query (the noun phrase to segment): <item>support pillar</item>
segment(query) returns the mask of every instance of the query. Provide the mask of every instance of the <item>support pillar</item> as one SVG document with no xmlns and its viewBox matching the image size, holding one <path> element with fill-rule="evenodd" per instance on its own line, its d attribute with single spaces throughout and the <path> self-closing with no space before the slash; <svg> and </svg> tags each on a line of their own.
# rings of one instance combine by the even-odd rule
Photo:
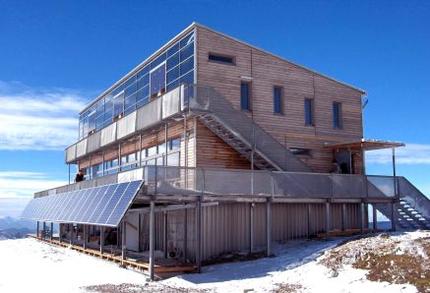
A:
<svg viewBox="0 0 430 293">
<path fill-rule="evenodd" d="M 99 238 L 100 246 L 100 254 L 103 254 L 104 242 L 104 228 L 102 225 L 100 228 L 100 234 Z"/>
<path fill-rule="evenodd" d="M 36 238 L 39 238 L 40 223 L 38 220 L 36 223 Z"/>
<path fill-rule="evenodd" d="M 186 207 L 184 210 L 184 254 L 184 262 L 188 261 L 187 260 L 187 256 L 188 242 L 188 213 Z"/>
<path fill-rule="evenodd" d="M 363 234 L 365 229 L 365 221 L 366 223 L 365 214 L 366 214 L 365 211 L 365 203 L 363 202 L 361 202 L 360 207 L 360 218 L 361 222 L 360 229 L 361 234 Z"/>
<path fill-rule="evenodd" d="M 198 199 L 196 206 L 196 257 L 196 262 L 198 273 L 202 272 L 201 271 L 201 259 L 202 251 L 201 253 L 202 245 L 202 214 L 201 195 Z"/>
<path fill-rule="evenodd" d="M 155 206 L 154 201 L 150 201 L 149 225 L 149 272 L 150 280 L 154 280 L 154 259 L 155 239 L 155 211 L 154 213 Z"/>
<path fill-rule="evenodd" d="M 396 213 L 395 208 L 395 204 L 394 200 L 391 204 L 391 229 L 392 231 L 396 231 Z"/>
<path fill-rule="evenodd" d="M 326 213 L 325 217 L 326 223 L 326 235 L 328 238 L 331 227 L 331 221 L 330 216 L 331 218 L 330 211 L 330 203 L 328 200 L 326 203 Z"/>
<path fill-rule="evenodd" d="M 58 225 L 59 229 L 58 227 L 59 231 L 59 242 L 62 243 L 63 226 L 63 224 L 59 223 Z"/>
<path fill-rule="evenodd" d="M 46 222 L 43 222 L 43 223 L 42 238 L 45 239 L 46 235 Z"/>
<path fill-rule="evenodd" d="M 126 222 L 124 218 L 122 222 L 121 236 L 122 239 L 121 244 L 122 242 L 121 249 L 121 257 L 122 261 L 124 261 L 126 257 Z"/>
<path fill-rule="evenodd" d="M 73 245 L 74 243 L 74 226 L 73 224 L 69 224 L 70 230 L 70 244 Z"/>
<path fill-rule="evenodd" d="M 167 236 L 168 222 L 167 224 L 168 218 L 168 216 L 167 211 L 164 211 L 163 214 L 163 235 L 164 253 L 164 258 L 166 258 L 167 260 L 168 255 L 168 251 Z"/>
<path fill-rule="evenodd" d="M 87 225 L 83 225 L 83 248 L 86 249 L 87 247 Z"/>
<path fill-rule="evenodd" d="M 53 222 L 51 222 L 50 225 L 50 239 L 52 242 L 53 238 Z"/>
<path fill-rule="evenodd" d="M 266 256 L 271 256 L 271 244 L 272 236 L 271 238 L 272 219 L 271 202 L 271 198 L 268 198 L 266 202 Z"/>
<path fill-rule="evenodd" d="M 342 225 L 341 230 L 344 231 L 346 230 L 346 226 L 347 218 L 346 220 L 347 210 L 346 205 L 344 202 L 342 205 L 341 213 L 342 221 Z"/>
<path fill-rule="evenodd" d="M 249 220 L 249 252 L 252 253 L 253 253 L 254 247 L 254 208 L 255 204 L 254 203 L 250 203 Z"/>
<path fill-rule="evenodd" d="M 373 232 L 377 232 L 377 210 L 374 203 L 373 205 L 372 203 L 372 214 L 373 228 Z"/>
<path fill-rule="evenodd" d="M 307 235 L 310 240 L 311 237 L 312 230 L 311 227 L 311 204 L 308 203 L 307 206 Z"/>
</svg>

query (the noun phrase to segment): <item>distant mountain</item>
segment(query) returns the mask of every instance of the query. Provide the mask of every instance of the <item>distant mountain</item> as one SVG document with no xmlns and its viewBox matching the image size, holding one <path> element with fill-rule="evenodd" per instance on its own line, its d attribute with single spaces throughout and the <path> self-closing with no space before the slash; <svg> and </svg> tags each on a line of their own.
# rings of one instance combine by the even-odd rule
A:
<svg viewBox="0 0 430 293">
<path fill-rule="evenodd" d="M 11 239 L 15 239 L 24 238 L 28 234 L 35 233 L 36 229 L 36 224 L 32 221 L 23 220 L 10 217 L 0 218 L 0 240 Z"/>
</svg>

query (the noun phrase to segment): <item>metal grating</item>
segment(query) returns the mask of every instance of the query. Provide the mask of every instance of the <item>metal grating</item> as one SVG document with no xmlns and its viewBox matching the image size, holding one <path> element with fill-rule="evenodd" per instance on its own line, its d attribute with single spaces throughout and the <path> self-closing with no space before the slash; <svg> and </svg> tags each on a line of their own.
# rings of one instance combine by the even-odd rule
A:
<svg viewBox="0 0 430 293">
<path fill-rule="evenodd" d="M 50 222 L 63 222 L 98 225 L 113 227 L 117 227 L 137 194 L 142 184 L 142 180 L 134 181 L 107 185 L 68 192 L 32 199 L 23 212 L 21 216 L 23 218 L 34 220 Z"/>
</svg>

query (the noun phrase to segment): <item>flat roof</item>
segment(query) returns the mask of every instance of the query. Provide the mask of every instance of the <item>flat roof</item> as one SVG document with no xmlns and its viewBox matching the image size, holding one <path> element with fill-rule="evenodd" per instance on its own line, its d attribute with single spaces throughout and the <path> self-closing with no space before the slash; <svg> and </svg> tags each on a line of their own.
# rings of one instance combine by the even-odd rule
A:
<svg viewBox="0 0 430 293">
<path fill-rule="evenodd" d="M 335 82 L 343 85 L 353 89 L 359 92 L 363 95 L 367 93 L 364 90 L 341 81 L 304 66 L 296 63 L 277 55 L 267 51 L 243 41 L 237 39 L 224 33 L 220 32 L 196 22 L 193 22 L 178 34 L 171 39 L 156 51 L 143 61 L 122 77 L 112 85 L 95 98 L 90 101 L 78 114 L 81 114 L 94 104 L 101 98 L 136 73 L 151 61 L 157 57 L 162 51 L 166 49 L 177 41 L 182 37 L 197 27 L 203 28 L 220 35 L 265 53 L 282 60 L 290 63 L 293 65 L 319 75 Z"/>
<path fill-rule="evenodd" d="M 362 138 L 361 140 L 352 141 L 339 143 L 326 143 L 324 147 L 326 148 L 337 149 L 343 148 L 352 149 L 374 150 L 392 148 L 402 147 L 406 145 L 405 144 L 401 142 L 387 141 L 383 140 L 369 139 Z"/>
</svg>

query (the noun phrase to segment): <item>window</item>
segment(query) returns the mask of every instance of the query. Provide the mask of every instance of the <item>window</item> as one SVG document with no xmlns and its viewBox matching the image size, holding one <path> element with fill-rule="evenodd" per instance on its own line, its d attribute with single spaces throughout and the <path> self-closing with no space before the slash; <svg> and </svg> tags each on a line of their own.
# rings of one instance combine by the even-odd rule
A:
<svg viewBox="0 0 430 293">
<path fill-rule="evenodd" d="M 242 81 L 241 84 L 241 97 L 240 101 L 241 109 L 243 110 L 247 110 L 249 111 L 251 107 L 250 106 L 250 83 L 248 82 Z"/>
<path fill-rule="evenodd" d="M 282 87 L 276 86 L 273 89 L 273 101 L 274 113 L 279 114 L 283 114 L 283 102 L 282 98 L 283 91 Z"/>
<path fill-rule="evenodd" d="M 295 155 L 299 155 L 310 156 L 310 149 L 303 148 L 299 148 L 293 147 L 288 149 L 291 151 L 289 152 L 291 152 Z"/>
<path fill-rule="evenodd" d="M 211 53 L 209 53 L 208 58 L 209 61 L 219 63 L 227 64 L 231 65 L 235 65 L 235 58 L 230 56 L 222 55 Z"/>
<path fill-rule="evenodd" d="M 314 112 L 314 100 L 312 99 L 306 98 L 304 103 L 305 121 L 305 126 L 314 126 L 314 120 L 313 116 Z"/>
<path fill-rule="evenodd" d="M 338 102 L 333 102 L 333 128 L 336 129 L 342 129 L 342 104 Z"/>
<path fill-rule="evenodd" d="M 162 94 L 165 92 L 166 85 L 165 84 L 165 63 L 161 63 L 163 64 L 155 68 L 150 74 L 150 80 L 151 98 Z"/>
</svg>

